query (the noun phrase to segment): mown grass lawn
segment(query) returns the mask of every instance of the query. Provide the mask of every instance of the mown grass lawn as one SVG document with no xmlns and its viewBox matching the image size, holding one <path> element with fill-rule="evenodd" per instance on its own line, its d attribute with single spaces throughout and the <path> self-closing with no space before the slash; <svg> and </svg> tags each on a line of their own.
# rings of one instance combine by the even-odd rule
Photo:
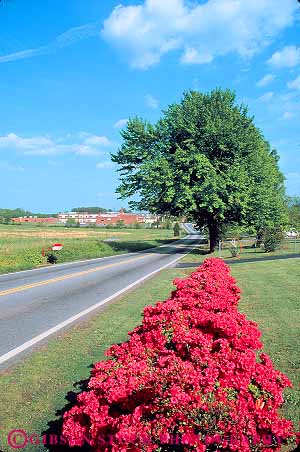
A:
<svg viewBox="0 0 300 452">
<path fill-rule="evenodd" d="M 5 273 L 15 271 L 30 269 L 40 265 L 46 265 L 46 258 L 42 258 L 42 249 L 48 249 L 53 243 L 62 243 L 64 246 L 63 250 L 57 253 L 58 262 L 65 262 L 77 260 L 101 257 L 147 249 L 174 240 L 174 235 L 173 230 L 143 228 L 139 229 L 127 228 L 116 229 L 96 228 L 71 228 L 51 226 L 14 225 L 0 225 L 0 273 Z"/>
<path fill-rule="evenodd" d="M 276 257 L 281 257 L 285 256 L 290 257 L 300 257 L 300 240 L 295 241 L 286 239 L 281 243 L 280 247 L 273 252 L 266 253 L 263 248 L 255 248 L 252 246 L 254 242 L 249 241 L 243 244 L 242 248 L 241 246 L 239 257 L 233 258 L 230 250 L 230 243 L 228 242 L 222 247 L 221 252 L 217 249 L 213 255 L 215 257 L 220 257 L 223 259 L 230 261 L 237 261 L 262 259 L 264 258 L 271 259 L 275 256 Z M 189 256 L 185 257 L 185 261 L 197 262 L 202 259 L 206 257 L 206 245 L 203 245 L 202 252 L 200 248 L 199 252 Z"/>
<path fill-rule="evenodd" d="M 193 269 L 167 269 L 145 284 L 108 306 L 101 312 L 81 325 L 73 328 L 57 339 L 53 339 L 46 345 L 12 370 L 1 375 L 0 388 L 2 408 L 0 414 L 0 450 L 6 452 L 14 450 L 7 445 L 7 434 L 12 429 L 17 428 L 40 435 L 45 431 L 58 432 L 60 425 L 61 414 L 69 400 L 74 400 L 74 393 L 80 389 L 78 382 L 88 378 L 91 364 L 104 358 L 104 352 L 111 344 L 125 340 L 129 331 L 140 322 L 143 307 L 158 300 L 164 300 L 172 288 L 172 280 L 176 277 L 183 277 Z M 241 263 L 232 266 L 232 272 L 243 292 L 240 308 L 251 319 L 257 321 L 263 334 L 262 339 L 265 345 L 265 351 L 270 354 L 277 368 L 286 373 L 295 385 L 294 389 L 286 391 L 285 398 L 284 415 L 291 419 L 298 425 L 300 409 L 300 361 L 299 348 L 300 326 L 299 318 L 300 306 L 299 282 L 300 278 L 300 259 L 290 259 L 267 262 Z M 28 445 L 26 451 L 45 451 L 44 445 Z M 199 255 L 189 255 L 186 260 L 199 259 Z M 67 450 L 63 448 L 54 450 Z"/>
</svg>

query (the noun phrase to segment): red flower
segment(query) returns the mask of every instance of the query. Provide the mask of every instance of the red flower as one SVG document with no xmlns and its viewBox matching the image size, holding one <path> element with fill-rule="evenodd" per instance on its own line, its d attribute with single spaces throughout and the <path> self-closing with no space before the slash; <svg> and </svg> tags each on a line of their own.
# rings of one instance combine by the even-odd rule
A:
<svg viewBox="0 0 300 452">
<path fill-rule="evenodd" d="M 282 444 L 295 436 L 294 428 L 291 422 L 281 417 L 279 410 L 283 403 L 283 389 L 291 384 L 286 376 L 274 369 L 272 362 L 266 354 L 261 354 L 258 362 L 256 353 L 262 346 L 258 326 L 236 310 L 241 293 L 223 260 L 209 259 L 186 279 L 173 281 L 177 288 L 168 300 L 144 308 L 143 323 L 131 332 L 129 342 L 112 346 L 107 353 L 110 359 L 95 364 L 87 390 L 78 396 L 77 405 L 64 415 L 63 434 L 71 446 L 81 445 L 88 439 L 94 451 L 155 451 L 176 445 L 176 450 L 205 452 L 213 450 L 247 452 L 255 451 L 280 450 Z M 271 443 L 264 440 L 267 435 Z M 102 440 L 109 437 L 108 442 Z"/>
</svg>

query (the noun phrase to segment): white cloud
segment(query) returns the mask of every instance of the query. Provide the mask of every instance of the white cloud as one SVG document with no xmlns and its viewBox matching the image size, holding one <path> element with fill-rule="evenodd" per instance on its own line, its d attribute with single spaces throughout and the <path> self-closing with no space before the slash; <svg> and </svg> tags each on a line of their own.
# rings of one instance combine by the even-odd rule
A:
<svg viewBox="0 0 300 452">
<path fill-rule="evenodd" d="M 298 90 L 300 90 L 300 76 L 297 77 L 297 78 L 287 83 L 288 88 Z"/>
<path fill-rule="evenodd" d="M 121 128 L 125 127 L 127 125 L 128 119 L 129 118 L 123 118 L 125 119 L 121 119 L 117 121 L 114 125 L 114 128 L 118 129 Z"/>
<path fill-rule="evenodd" d="M 27 150 L 31 150 L 37 147 L 49 147 L 53 145 L 53 141 L 48 138 L 44 136 L 39 136 L 28 138 L 24 138 L 17 135 L 13 133 L 9 133 L 8 135 L 4 136 L 0 136 L 0 147 L 13 147 L 17 149 Z"/>
<path fill-rule="evenodd" d="M 181 62 L 185 64 L 200 64 L 209 63 L 213 61 L 213 56 L 209 53 L 203 52 L 199 52 L 197 49 L 189 47 L 185 49 L 184 53 L 181 58 Z"/>
<path fill-rule="evenodd" d="M 151 94 L 147 94 L 145 97 L 146 104 L 149 108 L 153 109 L 157 109 L 159 104 L 158 100 L 153 96 Z"/>
<path fill-rule="evenodd" d="M 106 154 L 98 148 L 111 145 L 110 141 L 107 137 L 94 135 L 85 132 L 79 134 L 79 138 L 80 142 L 68 142 L 70 137 L 70 136 L 63 138 L 52 139 L 47 136 L 37 136 L 26 138 L 19 136 L 14 133 L 10 133 L 5 136 L 0 136 L 0 149 L 9 149 L 21 152 L 26 155 L 52 156 L 53 155 L 72 154 L 82 156 L 98 156 Z"/>
<path fill-rule="evenodd" d="M 0 56 L 0 63 L 2 63 L 14 61 L 28 58 L 44 54 L 46 53 L 46 49 L 43 47 L 39 47 L 41 48 L 32 49 L 28 49 L 23 51 L 19 51 L 9 54 Z"/>
<path fill-rule="evenodd" d="M 300 47 L 292 46 L 287 46 L 282 49 L 282 50 L 275 52 L 272 56 L 268 61 L 268 63 L 274 67 L 279 69 L 282 68 L 292 68 L 300 64 Z"/>
<path fill-rule="evenodd" d="M 283 113 L 282 119 L 285 120 L 293 119 L 296 115 L 294 112 L 287 111 Z"/>
<path fill-rule="evenodd" d="M 300 107 L 298 99 L 298 93 L 295 91 L 290 91 L 292 92 L 282 95 L 278 96 L 276 100 L 277 109 L 280 116 L 280 111 L 281 113 L 281 119 L 284 120 L 290 120 L 297 117 L 300 118 Z"/>
<path fill-rule="evenodd" d="M 293 23 L 298 6 L 296 0 L 285 0 L 284 9 L 282 5 L 282 0 L 261 0 L 257 1 L 231 0 L 207 0 L 206 2 L 182 0 L 145 0 L 142 4 L 115 7 L 109 17 L 105 20 L 102 32 L 105 39 L 125 52 L 129 57 L 130 65 L 136 68 L 146 69 L 158 63 L 163 56 L 171 51 L 177 50 L 180 54 L 181 62 L 187 64 L 201 64 L 211 62 L 214 57 L 231 53 L 236 53 L 241 56 L 249 58 L 271 43 L 276 36 L 284 29 Z"/>
<path fill-rule="evenodd" d="M 109 139 L 105 136 L 89 135 L 84 141 L 85 144 L 89 146 L 89 145 L 94 146 L 102 146 L 107 147 L 111 145 L 111 143 Z"/>
<path fill-rule="evenodd" d="M 265 93 L 260 97 L 257 98 L 255 102 L 258 104 L 263 102 L 264 115 L 267 111 L 269 115 L 270 114 L 274 121 L 290 120 L 296 117 L 300 119 L 300 105 L 298 99 L 299 96 L 297 91 L 292 91 L 283 93 L 279 93 L 271 91 Z M 256 108 L 262 108 L 262 105 L 256 105 Z"/>
<path fill-rule="evenodd" d="M 67 47 L 72 45 L 81 40 L 86 39 L 90 37 L 95 36 L 99 33 L 98 26 L 99 28 L 99 23 L 91 23 L 76 27 L 74 27 L 59 35 L 50 43 L 36 48 L 23 50 L 8 54 L 4 55 L 0 55 L 0 63 L 4 63 L 28 58 L 46 54 L 52 53 L 61 48 Z"/>
<path fill-rule="evenodd" d="M 274 97 L 274 92 L 271 91 L 264 94 L 265 95 L 260 96 L 258 100 L 263 102 L 267 102 L 271 101 Z"/>
<path fill-rule="evenodd" d="M 74 149 L 76 155 L 85 156 L 99 156 L 104 154 L 104 152 L 100 151 L 89 145 L 84 145 L 76 145 L 72 148 Z"/>
<path fill-rule="evenodd" d="M 259 80 L 256 84 L 259 87 L 264 87 L 268 85 L 274 81 L 275 77 L 273 74 L 266 74 L 263 78 Z"/>
<path fill-rule="evenodd" d="M 107 160 L 107 161 L 97 163 L 96 168 L 101 169 L 111 168 L 114 167 L 114 163 L 110 161 Z"/>
</svg>

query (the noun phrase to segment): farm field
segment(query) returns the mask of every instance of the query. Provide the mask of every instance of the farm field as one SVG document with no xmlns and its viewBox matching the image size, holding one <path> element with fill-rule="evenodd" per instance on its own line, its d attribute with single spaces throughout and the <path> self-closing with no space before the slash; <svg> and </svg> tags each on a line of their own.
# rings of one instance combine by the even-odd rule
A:
<svg viewBox="0 0 300 452">
<path fill-rule="evenodd" d="M 7 433 L 15 427 L 39 435 L 43 433 L 59 433 L 61 424 L 61 414 L 69 407 L 84 381 L 89 375 L 92 364 L 105 358 L 105 350 L 112 344 L 126 340 L 128 332 L 141 322 L 142 310 L 145 306 L 167 298 L 172 288 L 172 280 L 176 277 L 185 277 L 194 269 L 174 268 L 163 271 L 156 277 L 108 306 L 101 312 L 80 326 L 71 329 L 60 337 L 51 341 L 16 367 L 4 373 L 1 377 L 0 388 L 4 410 L 1 415 L 0 449 L 6 452 L 13 450 L 7 446 Z M 300 362 L 298 340 L 300 334 L 299 323 L 299 281 L 300 277 L 299 258 L 269 262 L 257 261 L 253 263 L 238 263 L 232 266 L 231 270 L 243 292 L 239 307 L 250 319 L 256 321 L 262 333 L 262 341 L 264 345 L 264 351 L 270 355 L 276 368 L 287 374 L 294 384 L 294 388 L 285 392 L 285 402 L 283 414 L 294 421 L 296 426 L 299 422 L 300 394 L 299 388 L 300 374 Z M 28 452 L 40 452 L 46 450 L 42 443 L 25 447 Z M 198 263 L 208 256 L 196 254 L 191 254 L 185 258 Z M 290 446 L 282 450 L 293 451 L 295 446 Z"/>
<path fill-rule="evenodd" d="M 139 229 L 127 228 L 118 229 L 92 228 L 70 228 L 50 226 L 10 225 L 0 225 L 0 273 L 6 273 L 14 271 L 29 269 L 46 264 L 46 259 L 42 255 L 42 249 L 46 249 L 55 243 L 62 243 L 64 246 L 63 250 L 58 253 L 58 263 L 76 260 L 101 257 L 141 250 L 160 245 L 169 241 L 174 240 L 173 234 L 173 230 L 143 228 Z"/>
</svg>

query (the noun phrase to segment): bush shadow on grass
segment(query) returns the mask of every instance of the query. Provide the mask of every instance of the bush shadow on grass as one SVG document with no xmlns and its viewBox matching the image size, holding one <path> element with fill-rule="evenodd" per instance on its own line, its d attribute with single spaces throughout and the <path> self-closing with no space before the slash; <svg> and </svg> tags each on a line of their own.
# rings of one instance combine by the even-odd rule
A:
<svg viewBox="0 0 300 452">
<path fill-rule="evenodd" d="M 57 418 L 48 422 L 48 428 L 42 432 L 42 436 L 46 436 L 46 441 L 45 448 L 51 452 L 92 452 L 92 447 L 87 443 L 80 447 L 71 447 L 65 444 L 60 440 L 62 433 L 63 419 L 63 415 L 73 407 L 77 402 L 77 396 L 79 392 L 86 391 L 88 388 L 89 377 L 88 379 L 82 380 L 73 384 L 75 390 L 68 392 L 65 398 L 67 402 L 63 408 L 57 410 L 55 414 Z M 92 368 L 95 366 L 92 364 L 87 367 Z M 56 438 L 59 444 L 51 444 L 56 442 Z"/>
<path fill-rule="evenodd" d="M 73 407 L 77 402 L 77 396 L 79 392 L 86 391 L 88 387 L 89 378 L 75 383 L 73 385 L 77 392 L 73 391 L 68 392 L 65 398 L 67 402 L 64 407 L 56 411 L 56 419 L 48 422 L 48 426 L 47 430 L 43 431 L 42 436 L 46 435 L 47 440 L 45 446 L 46 449 L 50 452 L 92 452 L 93 448 L 87 443 L 80 447 L 73 447 L 63 444 L 51 444 L 50 436 L 54 434 L 54 438 L 59 440 L 62 433 L 63 415 Z M 183 445 L 163 445 L 161 449 L 162 452 L 183 452 L 184 450 Z M 210 447 L 206 449 L 206 452 L 213 452 L 219 450 L 219 448 Z M 296 448 L 290 452 L 300 452 L 300 443 Z M 200 250 L 199 254 L 205 254 L 204 250 Z M 94 368 L 93 363 L 87 367 L 90 368 Z"/>
<path fill-rule="evenodd" d="M 193 251 L 193 255 L 209 255 L 211 254 L 209 250 L 209 249 L 204 248 L 200 249 L 201 248 L 195 248 Z"/>
</svg>

